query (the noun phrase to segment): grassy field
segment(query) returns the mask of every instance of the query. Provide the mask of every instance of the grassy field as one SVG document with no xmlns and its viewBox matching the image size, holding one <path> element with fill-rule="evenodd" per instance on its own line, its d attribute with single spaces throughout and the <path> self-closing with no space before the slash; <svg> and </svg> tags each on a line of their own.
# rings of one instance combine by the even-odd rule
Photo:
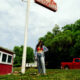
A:
<svg viewBox="0 0 80 80">
<path fill-rule="evenodd" d="M 20 73 L 14 73 L 10 75 L 0 76 L 0 80 L 80 80 L 80 70 L 68 70 L 54 69 L 47 69 L 47 75 L 43 75 L 37 76 L 38 75 L 34 73 L 37 73 L 37 69 L 35 69 L 29 68 L 31 69 L 27 69 L 25 74 L 24 75 Z M 14 71 L 20 71 L 20 68 L 15 68 Z"/>
</svg>

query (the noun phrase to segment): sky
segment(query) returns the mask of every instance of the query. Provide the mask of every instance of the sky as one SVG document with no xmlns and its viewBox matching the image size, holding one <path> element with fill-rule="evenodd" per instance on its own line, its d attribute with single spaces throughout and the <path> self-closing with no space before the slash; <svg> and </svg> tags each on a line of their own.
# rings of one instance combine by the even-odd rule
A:
<svg viewBox="0 0 80 80">
<path fill-rule="evenodd" d="M 73 24 L 76 20 L 80 19 L 80 0 L 54 0 L 57 4 L 57 12 L 54 12 L 47 9 L 35 3 L 34 4 L 34 0 L 31 0 L 30 3 L 29 19 L 28 32 L 28 38 L 27 45 L 33 48 L 34 50 L 39 38 L 44 36 L 48 31 L 52 31 L 52 28 L 53 30 L 55 24 L 58 24 L 60 28 L 66 25 L 67 24 Z M 13 50 L 14 46 L 19 46 L 24 45 L 24 35 L 26 20 L 26 14 L 27 2 L 23 2 L 20 0 L 0 0 L 0 46 Z"/>
</svg>

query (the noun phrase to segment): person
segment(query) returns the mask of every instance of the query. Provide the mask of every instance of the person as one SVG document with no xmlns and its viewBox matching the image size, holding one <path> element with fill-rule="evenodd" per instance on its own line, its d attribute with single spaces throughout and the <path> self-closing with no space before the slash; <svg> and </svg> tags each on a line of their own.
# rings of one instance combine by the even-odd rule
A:
<svg viewBox="0 0 80 80">
<path fill-rule="evenodd" d="M 45 63 L 45 59 L 44 52 L 47 52 L 48 50 L 48 48 L 44 46 L 43 42 L 40 40 L 37 45 L 36 48 L 36 56 L 35 56 L 37 59 L 38 72 L 38 75 L 42 74 L 41 73 L 45 75 L 46 75 Z"/>
</svg>

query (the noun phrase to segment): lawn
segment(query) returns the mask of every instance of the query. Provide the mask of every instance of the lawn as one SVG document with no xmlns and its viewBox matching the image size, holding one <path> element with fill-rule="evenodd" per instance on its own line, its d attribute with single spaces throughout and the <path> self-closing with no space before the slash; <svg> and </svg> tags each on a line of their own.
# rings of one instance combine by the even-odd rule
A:
<svg viewBox="0 0 80 80">
<path fill-rule="evenodd" d="M 24 75 L 20 73 L 15 73 L 10 75 L 0 76 L 0 80 L 80 80 L 80 70 L 68 70 L 54 69 L 47 69 L 47 75 L 43 75 L 37 76 L 36 72 L 37 74 L 37 69 L 29 68 L 30 69 L 26 69 L 26 73 Z M 14 71 L 20 71 L 20 68 L 15 68 Z"/>
</svg>

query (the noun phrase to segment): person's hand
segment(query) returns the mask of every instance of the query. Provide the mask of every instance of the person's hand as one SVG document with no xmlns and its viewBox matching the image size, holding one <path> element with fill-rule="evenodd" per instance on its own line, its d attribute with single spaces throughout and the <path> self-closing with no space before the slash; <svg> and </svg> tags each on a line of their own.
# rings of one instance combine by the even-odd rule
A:
<svg viewBox="0 0 80 80">
<path fill-rule="evenodd" d="M 35 60 L 37 60 L 37 56 L 35 56 Z"/>
</svg>

